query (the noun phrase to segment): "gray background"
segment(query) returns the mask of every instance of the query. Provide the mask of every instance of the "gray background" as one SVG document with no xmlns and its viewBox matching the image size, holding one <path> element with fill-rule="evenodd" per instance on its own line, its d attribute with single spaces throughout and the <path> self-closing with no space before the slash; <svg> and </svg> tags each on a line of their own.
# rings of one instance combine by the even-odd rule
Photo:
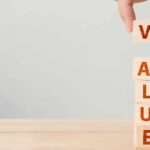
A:
<svg viewBox="0 0 150 150">
<path fill-rule="evenodd" d="M 122 22 L 118 14 L 117 4 L 113 1 L 103 0 L 0 0 L 0 117 L 3 118 L 55 118 L 83 118 L 116 119 L 132 119 L 134 112 L 134 87 L 132 77 L 132 59 L 136 56 L 148 56 L 149 44 L 137 44 L 133 43 L 131 34 L 126 33 Z M 149 2 L 147 2 L 136 6 L 137 17 L 141 19 L 150 18 L 149 11 Z"/>
</svg>

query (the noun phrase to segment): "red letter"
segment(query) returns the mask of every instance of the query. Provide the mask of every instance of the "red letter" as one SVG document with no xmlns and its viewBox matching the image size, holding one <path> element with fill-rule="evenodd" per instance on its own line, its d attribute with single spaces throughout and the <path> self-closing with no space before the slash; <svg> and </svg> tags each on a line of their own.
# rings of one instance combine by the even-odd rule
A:
<svg viewBox="0 0 150 150">
<path fill-rule="evenodd" d="M 147 95 L 147 87 L 144 83 L 143 88 L 143 98 L 148 99 L 146 98 L 150 98 L 150 96 Z"/>
<path fill-rule="evenodd" d="M 145 33 L 142 25 L 139 25 L 139 26 L 143 39 L 147 39 L 150 29 L 150 25 L 147 26 L 146 32 Z"/>
<path fill-rule="evenodd" d="M 149 145 L 150 143 L 150 137 L 149 133 L 150 135 L 150 130 L 144 130 L 143 133 L 143 144 L 145 145 Z M 149 139 L 149 140 L 148 141 L 148 139 Z"/>
<path fill-rule="evenodd" d="M 146 75 L 146 76 L 150 76 L 149 70 L 148 67 L 147 62 L 142 62 L 142 63 L 139 70 L 138 75 L 139 76 L 143 73 L 147 74 Z"/>
<path fill-rule="evenodd" d="M 148 117 L 146 117 L 148 118 L 144 117 L 145 112 L 144 114 L 144 107 L 141 107 L 141 119 L 144 121 L 150 121 L 150 109 L 149 107 Z"/>
</svg>

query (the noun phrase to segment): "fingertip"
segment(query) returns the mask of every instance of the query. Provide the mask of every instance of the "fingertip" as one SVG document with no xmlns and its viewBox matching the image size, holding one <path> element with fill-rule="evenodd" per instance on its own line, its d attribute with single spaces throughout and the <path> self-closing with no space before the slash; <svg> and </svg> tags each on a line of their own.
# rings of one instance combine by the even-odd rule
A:
<svg viewBox="0 0 150 150">
<path fill-rule="evenodd" d="M 125 26 L 128 33 L 129 31 L 129 33 L 133 31 L 133 29 L 132 24 L 127 21 L 125 21 Z"/>
<path fill-rule="evenodd" d="M 128 33 L 129 31 L 129 33 L 133 31 L 133 20 L 135 20 L 131 17 L 126 17 L 126 19 L 124 20 L 127 31 Z"/>
<path fill-rule="evenodd" d="M 133 30 L 132 28 L 128 28 L 127 30 L 130 34 Z"/>
</svg>

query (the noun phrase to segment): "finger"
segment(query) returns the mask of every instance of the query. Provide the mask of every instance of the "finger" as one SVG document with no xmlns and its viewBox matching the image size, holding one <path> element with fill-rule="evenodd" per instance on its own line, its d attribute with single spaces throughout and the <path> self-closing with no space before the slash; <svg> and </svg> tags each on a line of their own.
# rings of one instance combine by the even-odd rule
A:
<svg viewBox="0 0 150 150">
<path fill-rule="evenodd" d="M 124 21 L 126 28 L 128 32 L 132 32 L 133 30 L 133 22 L 135 19 L 135 14 L 132 6 L 125 6 L 127 7 L 125 11 L 124 9 L 125 12 L 124 17 Z"/>
<path fill-rule="evenodd" d="M 123 20 L 125 25 L 128 32 L 132 32 L 133 30 L 133 22 L 135 19 L 135 15 L 133 7 L 133 2 L 130 0 L 119 0 L 118 2 L 119 6 L 120 14 Z"/>
<path fill-rule="evenodd" d="M 134 0 L 134 3 L 138 3 L 146 1 L 147 0 Z"/>
</svg>

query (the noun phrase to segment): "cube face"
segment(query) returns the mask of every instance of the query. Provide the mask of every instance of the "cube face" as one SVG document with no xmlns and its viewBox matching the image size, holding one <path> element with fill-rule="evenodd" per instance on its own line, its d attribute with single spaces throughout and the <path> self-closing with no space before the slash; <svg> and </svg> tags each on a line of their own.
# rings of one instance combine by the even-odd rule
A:
<svg viewBox="0 0 150 150">
<path fill-rule="evenodd" d="M 141 125 L 149 125 L 150 127 L 150 103 L 138 103 L 140 104 L 136 104 L 135 112 L 135 116 L 136 124 Z"/>
<path fill-rule="evenodd" d="M 150 126 L 143 126 L 145 125 L 141 126 L 136 125 L 135 128 L 135 135 L 134 133 L 135 137 L 135 147 L 137 148 L 139 148 L 142 149 L 140 148 L 145 149 L 150 149 Z"/>
<path fill-rule="evenodd" d="M 150 58 L 134 58 L 133 65 L 133 79 L 136 80 L 150 80 Z"/>
<path fill-rule="evenodd" d="M 135 20 L 133 24 L 133 42 L 150 42 L 150 20 Z"/>
<path fill-rule="evenodd" d="M 143 102 L 150 103 L 150 81 L 146 80 L 148 81 L 144 80 L 136 80 L 135 83 L 135 98 L 136 102 Z"/>
</svg>

